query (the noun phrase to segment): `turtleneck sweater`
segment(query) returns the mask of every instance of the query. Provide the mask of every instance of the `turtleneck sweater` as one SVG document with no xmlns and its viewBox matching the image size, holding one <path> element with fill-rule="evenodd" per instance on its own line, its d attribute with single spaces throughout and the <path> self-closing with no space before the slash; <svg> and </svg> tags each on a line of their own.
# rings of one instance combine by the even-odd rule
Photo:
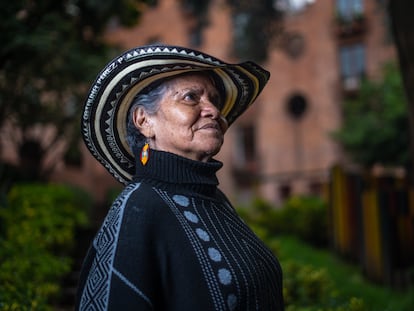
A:
<svg viewBox="0 0 414 311">
<path fill-rule="evenodd" d="M 191 160 L 170 153 L 151 150 L 149 162 L 144 166 L 137 161 L 135 177 L 114 202 L 96 235 L 86 256 L 80 277 L 76 306 L 76 310 L 161 310 L 165 311 L 258 310 L 283 310 L 282 275 L 280 265 L 272 253 L 240 218 L 225 196 L 218 188 L 217 171 L 222 167 L 222 163 L 214 160 L 205 163 Z"/>
</svg>

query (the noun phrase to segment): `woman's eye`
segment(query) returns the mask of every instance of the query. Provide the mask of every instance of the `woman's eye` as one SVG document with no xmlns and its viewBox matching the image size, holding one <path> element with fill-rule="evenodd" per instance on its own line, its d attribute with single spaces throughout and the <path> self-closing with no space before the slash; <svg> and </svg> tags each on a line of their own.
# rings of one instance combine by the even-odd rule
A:
<svg viewBox="0 0 414 311">
<path fill-rule="evenodd" d="M 196 93 L 192 92 L 187 92 L 189 93 L 184 94 L 184 100 L 189 101 L 197 101 L 198 97 Z"/>
</svg>

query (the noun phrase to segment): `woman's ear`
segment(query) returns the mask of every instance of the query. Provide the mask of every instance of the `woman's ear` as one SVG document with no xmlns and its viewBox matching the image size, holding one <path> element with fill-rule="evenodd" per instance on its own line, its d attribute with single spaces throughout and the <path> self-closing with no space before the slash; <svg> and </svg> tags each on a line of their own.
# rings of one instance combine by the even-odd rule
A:
<svg viewBox="0 0 414 311">
<path fill-rule="evenodd" d="M 152 137 L 153 135 L 152 124 L 150 116 L 148 114 L 143 107 L 139 106 L 133 112 L 132 116 L 133 118 L 133 122 L 135 126 L 140 132 L 142 134 L 148 138 Z"/>
</svg>

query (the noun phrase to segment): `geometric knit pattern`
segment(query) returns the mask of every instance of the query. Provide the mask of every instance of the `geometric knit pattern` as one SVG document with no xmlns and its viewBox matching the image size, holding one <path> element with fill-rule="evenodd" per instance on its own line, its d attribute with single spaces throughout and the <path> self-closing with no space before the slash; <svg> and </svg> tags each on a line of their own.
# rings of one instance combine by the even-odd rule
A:
<svg viewBox="0 0 414 311">
<path fill-rule="evenodd" d="M 283 310 L 282 270 L 274 255 L 243 221 L 217 187 L 216 171 L 222 166 L 219 162 L 198 163 L 167 153 L 152 151 L 151 158 L 145 167 L 141 167 L 134 182 L 130 183 L 112 205 L 87 254 L 81 272 L 75 310 L 116 310 L 191 311 L 226 311 Z"/>
<path fill-rule="evenodd" d="M 209 214 L 203 213 L 203 208 L 198 207 L 191 198 L 180 195 L 175 195 L 171 198 L 164 192 L 158 191 L 159 195 L 164 199 L 174 213 L 192 245 L 201 267 L 210 292 L 211 297 L 214 302 L 214 310 L 236 310 L 239 302 L 237 298 L 242 289 L 255 291 L 254 295 L 247 295 L 244 304 L 249 306 L 248 310 L 261 310 L 260 305 L 278 304 L 276 301 L 258 301 L 259 295 L 265 293 L 265 300 L 273 299 L 277 296 L 270 294 L 282 290 L 277 286 L 276 279 L 268 279 L 270 275 L 277 275 L 274 256 L 258 239 L 253 236 L 251 231 L 240 219 L 233 209 L 226 204 L 219 206 L 214 204 L 209 210 Z M 218 247 L 215 239 L 220 239 L 224 244 L 224 250 Z M 239 292 L 229 292 L 225 289 L 234 283 L 233 288 Z M 240 270 L 236 272 L 231 262 L 235 262 Z M 265 267 L 270 267 L 272 271 L 266 271 Z M 268 288 L 263 288 L 262 284 L 267 284 Z M 212 227 L 208 223 L 215 224 Z M 222 294 L 227 292 L 226 296 Z"/>
<path fill-rule="evenodd" d="M 89 273 L 89 275 L 82 294 L 80 306 L 80 310 L 106 310 L 108 303 L 112 273 L 116 272 L 113 265 L 121 223 L 126 202 L 131 192 L 139 188 L 139 184 L 132 184 L 128 186 L 114 203 L 107 216 L 103 224 L 101 229 L 98 233 L 93 242 L 93 246 L 96 251 L 96 255 Z"/>
</svg>

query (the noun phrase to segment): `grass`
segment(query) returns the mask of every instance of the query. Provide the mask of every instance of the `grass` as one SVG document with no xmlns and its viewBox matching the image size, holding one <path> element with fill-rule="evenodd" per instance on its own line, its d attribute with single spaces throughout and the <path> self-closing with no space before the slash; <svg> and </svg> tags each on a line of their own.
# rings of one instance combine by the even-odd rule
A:
<svg viewBox="0 0 414 311">
<path fill-rule="evenodd" d="M 376 311 L 410 311 L 414 310 L 414 289 L 403 291 L 397 291 L 385 286 L 374 284 L 363 277 L 359 268 L 350 264 L 346 263 L 328 250 L 316 249 L 300 241 L 296 238 L 288 236 L 277 237 L 278 243 L 278 256 L 281 262 L 283 269 L 283 262 L 287 260 L 293 260 L 304 265 L 310 265 L 316 268 L 321 268 L 326 270 L 339 294 L 342 297 L 353 297 L 362 298 L 369 310 Z"/>
</svg>

